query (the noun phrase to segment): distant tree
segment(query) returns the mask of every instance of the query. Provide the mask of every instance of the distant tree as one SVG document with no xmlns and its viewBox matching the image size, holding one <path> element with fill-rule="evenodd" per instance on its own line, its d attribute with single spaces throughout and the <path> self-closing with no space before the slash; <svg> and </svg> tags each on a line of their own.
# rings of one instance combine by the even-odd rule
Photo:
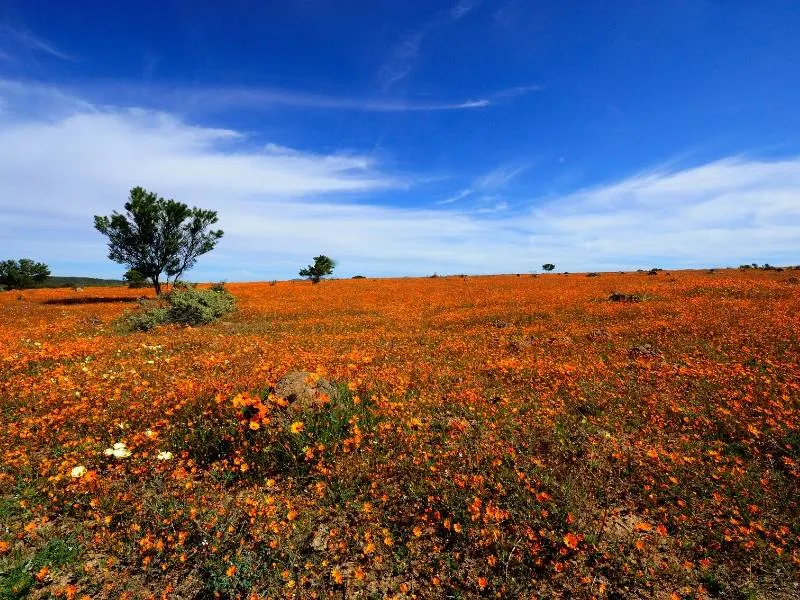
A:
<svg viewBox="0 0 800 600">
<path fill-rule="evenodd" d="M 183 273 L 193 267 L 198 257 L 212 250 L 223 235 L 223 231 L 208 229 L 218 221 L 216 211 L 193 208 L 171 199 L 165 199 L 140 187 L 134 187 L 130 192 L 129 199 L 124 206 L 126 213 L 122 214 L 114 211 L 111 216 L 94 216 L 95 228 L 109 239 L 109 258 L 139 272 L 141 276 L 151 281 L 157 295 L 161 295 L 161 275 L 166 275 L 165 282 L 179 280 Z"/>
<path fill-rule="evenodd" d="M 551 272 L 555 269 L 555 265 L 550 263 L 547 263 L 542 265 L 542 269 L 547 272 Z"/>
<path fill-rule="evenodd" d="M 127 282 L 129 288 L 139 288 L 146 287 L 147 283 L 146 279 L 138 270 L 134 269 L 129 269 L 123 276 L 123 280 Z"/>
<path fill-rule="evenodd" d="M 314 257 L 314 264 L 300 270 L 299 275 L 310 280 L 315 284 L 320 282 L 321 278 L 332 274 L 333 270 L 336 265 L 334 260 L 324 255 Z"/>
<path fill-rule="evenodd" d="M 31 287 L 36 283 L 44 282 L 50 275 L 50 271 L 47 265 L 27 258 L 17 260 L 7 260 L 0 262 L 0 284 L 9 289 L 22 289 Z"/>
</svg>

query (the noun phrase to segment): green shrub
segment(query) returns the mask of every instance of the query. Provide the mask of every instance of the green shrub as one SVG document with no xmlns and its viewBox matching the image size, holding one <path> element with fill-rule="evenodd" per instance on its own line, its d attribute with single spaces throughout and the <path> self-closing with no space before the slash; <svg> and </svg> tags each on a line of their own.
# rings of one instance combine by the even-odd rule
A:
<svg viewBox="0 0 800 600">
<path fill-rule="evenodd" d="M 235 310 L 235 297 L 224 289 L 216 289 L 202 290 L 195 288 L 174 289 L 168 296 L 167 300 L 170 304 L 168 315 L 169 322 L 190 325 L 199 325 L 211 323 L 223 316 Z"/>
<path fill-rule="evenodd" d="M 158 303 L 148 301 L 142 303 L 139 311 L 127 314 L 125 318 L 125 322 L 129 329 L 136 331 L 149 331 L 157 326 L 168 322 L 168 317 L 169 311 L 168 307 L 159 305 Z"/>
<path fill-rule="evenodd" d="M 162 300 L 157 302 L 145 302 L 139 311 L 128 314 L 125 319 L 127 325 L 131 330 L 142 331 L 149 331 L 158 325 L 171 323 L 194 326 L 208 324 L 229 313 L 235 311 L 235 297 L 221 286 L 216 286 L 211 289 L 204 290 L 184 284 L 178 287 L 174 287 L 172 291 L 164 296 Z"/>
</svg>

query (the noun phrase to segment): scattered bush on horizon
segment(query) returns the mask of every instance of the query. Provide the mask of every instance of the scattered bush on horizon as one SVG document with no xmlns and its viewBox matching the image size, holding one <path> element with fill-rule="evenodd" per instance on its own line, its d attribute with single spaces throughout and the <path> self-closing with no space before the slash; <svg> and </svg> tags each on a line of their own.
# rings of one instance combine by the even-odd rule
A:
<svg viewBox="0 0 800 600">
<path fill-rule="evenodd" d="M 551 263 L 547 263 L 542 265 L 542 269 L 547 272 L 551 272 L 555 269 L 555 265 Z"/>
<path fill-rule="evenodd" d="M 162 296 L 159 300 L 142 302 L 140 310 L 126 315 L 123 320 L 129 329 L 137 331 L 148 331 L 159 325 L 170 324 L 197 326 L 212 323 L 221 317 L 236 310 L 236 298 L 226 290 L 223 284 L 216 284 L 210 289 L 199 289 L 188 284 L 176 284 L 170 292 Z"/>
<path fill-rule="evenodd" d="M 0 262 L 0 285 L 8 290 L 30 288 L 35 284 L 45 282 L 50 275 L 49 267 L 45 264 L 28 258 L 24 258 L 17 260 L 7 260 Z"/>
</svg>

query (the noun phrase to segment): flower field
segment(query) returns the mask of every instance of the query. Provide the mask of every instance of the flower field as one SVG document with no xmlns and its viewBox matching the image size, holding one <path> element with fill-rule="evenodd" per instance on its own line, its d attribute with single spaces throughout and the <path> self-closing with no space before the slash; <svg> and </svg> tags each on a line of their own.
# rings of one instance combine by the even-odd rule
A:
<svg viewBox="0 0 800 600">
<path fill-rule="evenodd" d="M 115 322 L 143 292 L 121 288 L 0 292 L 0 598 L 553 598 L 800 598 L 800 287 L 792 272 L 723 270 L 626 274 L 465 277 L 227 285 L 238 301 L 238 311 L 213 325 L 194 328 L 167 326 L 145 333 L 123 333 Z M 334 382 L 306 406 L 274 393 L 283 376 L 308 370 L 308 383 Z M 611 302 L 612 291 L 639 302 Z"/>
</svg>

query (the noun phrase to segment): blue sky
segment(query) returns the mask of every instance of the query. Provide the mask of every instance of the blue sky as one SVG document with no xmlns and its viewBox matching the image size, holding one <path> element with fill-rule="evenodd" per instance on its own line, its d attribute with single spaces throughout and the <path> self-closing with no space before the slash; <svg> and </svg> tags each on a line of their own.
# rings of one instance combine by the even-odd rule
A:
<svg viewBox="0 0 800 600">
<path fill-rule="evenodd" d="M 291 277 L 318 252 L 338 258 L 340 275 L 424 275 L 432 273 L 531 272 L 547 261 L 569 271 L 738 265 L 743 262 L 800 263 L 800 76 L 800 5 L 792 0 L 551 1 L 487 0 L 385 2 L 314 0 L 259 2 L 58 2 L 7 0 L 0 8 L 0 237 L 4 255 L 33 257 L 48 262 L 58 274 L 116 276 L 125 269 L 105 259 L 105 241 L 92 228 L 92 216 L 121 208 L 129 189 L 137 184 L 187 203 L 218 210 L 225 235 L 217 250 L 201 259 L 191 278 L 253 280 Z"/>
</svg>

